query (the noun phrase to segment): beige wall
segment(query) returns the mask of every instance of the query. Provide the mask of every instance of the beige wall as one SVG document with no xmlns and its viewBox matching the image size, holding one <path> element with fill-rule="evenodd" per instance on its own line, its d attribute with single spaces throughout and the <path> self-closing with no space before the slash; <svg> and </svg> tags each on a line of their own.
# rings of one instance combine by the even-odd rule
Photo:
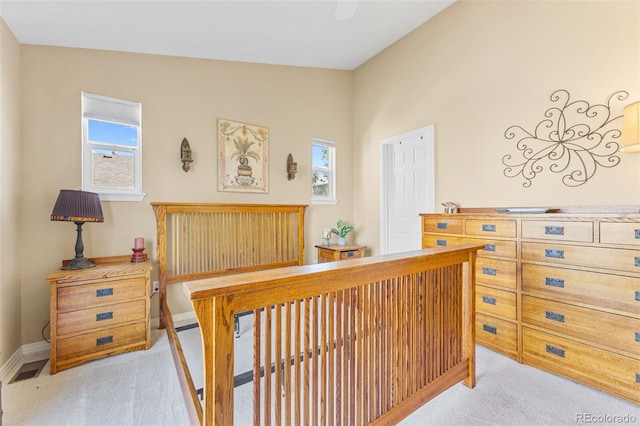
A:
<svg viewBox="0 0 640 426">
<path fill-rule="evenodd" d="M 29 254 L 27 246 L 21 247 L 22 236 L 19 220 L 19 173 L 22 163 L 20 147 L 20 46 L 15 38 L 2 19 L 0 19 L 0 112 L 0 184 L 0 260 L 0 332 L 0 365 L 3 365 L 6 361 L 21 344 L 20 323 L 21 312 L 20 257 Z"/>
<path fill-rule="evenodd" d="M 627 90 L 631 100 L 640 100 L 640 4 L 636 2 L 458 2 L 355 71 L 348 72 L 21 45 L 21 71 L 11 81 L 22 81 L 21 131 L 20 144 L 21 182 L 17 189 L 24 193 L 20 200 L 20 269 L 9 278 L 21 277 L 21 286 L 2 293 L 2 330 L 4 334 L 7 318 L 21 315 L 17 306 L 6 312 L 6 305 L 22 301 L 22 321 L 14 321 L 11 333 L 20 327 L 22 344 L 40 341 L 40 330 L 48 318 L 48 292 L 44 277 L 73 253 L 74 225 L 48 221 L 58 189 L 80 187 L 80 94 L 81 90 L 143 102 L 144 190 L 150 195 L 141 203 L 104 202 L 105 223 L 85 225 L 85 255 L 102 256 L 129 253 L 135 235 L 145 236 L 149 253 L 154 255 L 155 227 L 149 201 L 308 203 L 310 143 L 312 136 L 336 141 L 338 148 L 338 196 L 342 201 L 336 206 L 311 206 L 307 215 L 306 262 L 313 261 L 321 229 L 333 225 L 338 217 L 357 224 L 354 239 L 378 252 L 378 145 L 380 140 L 434 123 L 436 130 L 436 202 L 453 201 L 463 206 L 522 206 L 640 204 L 640 155 L 622 154 L 619 167 L 599 170 L 591 181 L 579 188 L 566 188 L 555 175 L 542 174 L 525 190 L 520 180 L 503 177 L 501 158 L 511 150 L 513 142 L 504 139 L 504 131 L 514 123 L 529 128 L 541 121 L 552 91 L 566 88 L 574 98 L 602 104 L 613 91 Z M 217 191 L 215 119 L 219 117 L 268 126 L 271 134 L 270 194 L 221 193 Z M 190 173 L 182 172 L 178 148 L 183 137 L 189 138 L 195 159 Z M 299 175 L 294 182 L 287 181 L 284 166 L 289 151 L 298 162 Z M 17 195 L 2 182 L 2 205 Z M 0 254 L 19 245 L 15 234 Z M 7 174 L 3 132 L 2 180 Z M 2 230 L 18 228 L 2 216 Z M 8 120 L 3 93 L 2 123 Z M 622 106 L 616 102 L 613 113 L 620 114 Z M 18 347 L 1 346 L 2 354 Z M 175 312 L 188 309 L 182 303 Z M 2 272 L 3 290 L 8 286 Z"/>
<path fill-rule="evenodd" d="M 143 152 L 143 190 L 149 195 L 141 202 L 103 202 L 104 224 L 84 224 L 85 256 L 106 256 L 131 253 L 134 237 L 145 236 L 147 253 L 155 256 L 155 219 L 149 203 L 155 201 L 272 203 L 309 204 L 311 188 L 310 165 L 312 137 L 336 141 L 339 168 L 344 171 L 339 175 L 340 197 L 350 201 L 352 184 L 349 168 L 351 161 L 351 72 L 265 65 L 76 49 L 22 45 L 23 126 L 22 151 L 27 162 L 22 177 L 23 240 L 29 243 L 30 262 L 22 264 L 22 343 L 37 341 L 49 314 L 46 275 L 58 267 L 60 260 L 74 256 L 75 228 L 71 223 L 50 222 L 49 217 L 59 189 L 81 187 L 81 91 L 142 102 Z M 216 121 L 218 117 L 267 126 L 270 132 L 270 192 L 266 194 L 217 192 L 217 152 Z M 335 223 L 338 217 L 351 218 L 351 203 L 342 203 L 337 206 L 310 206 L 306 218 L 306 255 L 308 264 L 316 257 L 313 245 L 320 242 L 321 229 Z M 188 137 L 195 158 L 190 172 L 183 172 L 179 156 L 181 140 Z M 290 152 L 298 163 L 299 172 L 294 181 L 287 180 L 286 159 Z M 180 286 L 172 286 L 172 301 L 183 300 Z M 191 309 L 189 304 L 181 303 L 171 307 L 175 314 Z M 157 300 L 154 296 L 152 316 L 157 317 Z"/>
<path fill-rule="evenodd" d="M 621 162 L 616 168 L 599 168 L 594 177 L 581 187 L 569 188 L 562 183 L 559 175 L 546 171 L 534 179 L 530 188 L 524 188 L 522 179 L 504 177 L 503 155 L 518 152 L 513 149 L 515 142 L 504 137 L 506 128 L 518 124 L 531 131 L 544 117 L 543 112 L 551 106 L 549 98 L 552 92 L 562 88 L 569 92 L 572 100 L 585 100 L 592 104 L 605 103 L 610 94 L 620 90 L 630 92 L 629 100 L 613 103 L 612 113 L 620 116 L 623 105 L 640 99 L 640 2 L 585 2 L 459 1 L 431 20 L 354 71 L 354 218 L 360 223 L 363 242 L 378 242 L 379 201 L 378 168 L 380 141 L 430 124 L 435 124 L 436 186 L 436 206 L 447 200 L 466 207 L 501 206 L 615 205 L 640 203 L 640 154 L 620 154 Z M 621 129 L 621 118 L 612 127 Z"/>
</svg>

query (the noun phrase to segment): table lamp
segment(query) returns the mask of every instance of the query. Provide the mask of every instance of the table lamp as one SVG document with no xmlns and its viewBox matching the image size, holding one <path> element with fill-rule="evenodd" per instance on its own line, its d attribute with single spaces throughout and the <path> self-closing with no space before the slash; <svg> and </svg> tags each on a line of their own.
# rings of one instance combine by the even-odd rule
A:
<svg viewBox="0 0 640 426">
<path fill-rule="evenodd" d="M 75 258 L 71 260 L 68 264 L 62 267 L 63 270 L 73 270 L 94 267 L 95 265 L 83 256 L 84 248 L 82 238 L 82 225 L 86 222 L 103 222 L 104 220 L 99 195 L 95 193 L 78 190 L 60 190 L 60 192 L 52 212 L 51 217 L 51 221 L 71 221 L 75 223 L 77 227 L 77 237 L 75 247 Z"/>
</svg>

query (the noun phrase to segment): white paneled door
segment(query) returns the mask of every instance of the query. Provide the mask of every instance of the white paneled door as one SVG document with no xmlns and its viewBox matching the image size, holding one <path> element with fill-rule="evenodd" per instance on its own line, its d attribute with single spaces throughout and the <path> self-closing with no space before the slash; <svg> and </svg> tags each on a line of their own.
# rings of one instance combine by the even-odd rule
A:
<svg viewBox="0 0 640 426">
<path fill-rule="evenodd" d="M 381 141 L 381 180 L 381 254 L 402 252 L 421 248 L 421 236 L 420 213 L 435 212 L 434 151 L 434 130 L 432 125 L 424 128 L 419 129 Z"/>
</svg>

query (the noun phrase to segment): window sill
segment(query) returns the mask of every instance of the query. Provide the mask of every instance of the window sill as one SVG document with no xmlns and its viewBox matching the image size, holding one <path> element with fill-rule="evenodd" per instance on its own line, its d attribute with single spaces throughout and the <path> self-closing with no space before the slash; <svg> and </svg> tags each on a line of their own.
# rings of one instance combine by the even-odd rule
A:
<svg viewBox="0 0 640 426">
<path fill-rule="evenodd" d="M 310 203 L 313 205 L 336 205 L 339 201 L 340 200 L 332 199 L 311 199 Z"/>
<path fill-rule="evenodd" d="M 147 194 L 145 193 L 129 193 L 125 194 L 121 193 L 112 193 L 100 192 L 99 195 L 101 201 L 114 201 L 133 202 L 137 202 L 142 201 Z"/>
</svg>

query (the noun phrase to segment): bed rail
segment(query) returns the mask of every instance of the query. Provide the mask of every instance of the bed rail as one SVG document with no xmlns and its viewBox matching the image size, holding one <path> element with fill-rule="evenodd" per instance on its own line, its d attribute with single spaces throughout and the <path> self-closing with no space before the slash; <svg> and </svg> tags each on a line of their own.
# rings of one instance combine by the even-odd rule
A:
<svg viewBox="0 0 640 426">
<path fill-rule="evenodd" d="M 200 326 L 203 349 L 204 388 L 202 417 L 193 421 L 202 424 L 310 424 L 334 425 L 351 424 L 394 424 L 443 391 L 461 381 L 468 387 L 475 386 L 474 277 L 476 252 L 481 246 L 467 244 L 449 248 L 441 248 L 298 267 L 291 267 L 185 282 L 184 290 L 191 300 Z M 234 407 L 234 344 L 233 315 L 248 310 L 253 311 L 253 377 L 252 392 L 253 406 Z"/>
</svg>

